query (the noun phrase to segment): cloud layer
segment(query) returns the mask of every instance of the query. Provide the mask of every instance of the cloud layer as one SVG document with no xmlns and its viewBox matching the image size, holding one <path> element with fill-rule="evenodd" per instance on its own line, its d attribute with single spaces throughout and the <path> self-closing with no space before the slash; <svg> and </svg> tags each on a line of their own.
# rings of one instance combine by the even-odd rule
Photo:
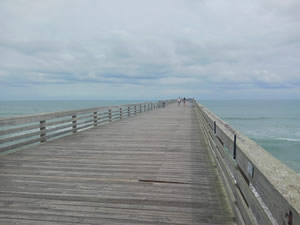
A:
<svg viewBox="0 0 300 225">
<path fill-rule="evenodd" d="M 119 99 L 128 98 L 135 99 L 167 98 L 181 95 L 207 98 L 300 98 L 300 5 L 298 0 L 255 0 L 239 2 L 234 0 L 170 1 L 140 1 L 53 0 L 49 1 L 27 0 L 12 1 L 6 0 L 0 2 L 0 99 L 45 98 L 82 98 Z"/>
</svg>

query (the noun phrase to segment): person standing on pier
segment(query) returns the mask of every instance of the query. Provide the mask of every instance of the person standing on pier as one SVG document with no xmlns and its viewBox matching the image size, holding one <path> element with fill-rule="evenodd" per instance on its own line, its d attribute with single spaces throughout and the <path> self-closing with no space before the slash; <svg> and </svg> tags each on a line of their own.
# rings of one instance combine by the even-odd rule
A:
<svg viewBox="0 0 300 225">
<path fill-rule="evenodd" d="M 185 96 L 183 99 L 184 105 L 185 107 L 186 100 Z"/>
<path fill-rule="evenodd" d="M 181 102 L 181 98 L 179 96 L 177 99 L 178 107 L 179 107 Z"/>
</svg>

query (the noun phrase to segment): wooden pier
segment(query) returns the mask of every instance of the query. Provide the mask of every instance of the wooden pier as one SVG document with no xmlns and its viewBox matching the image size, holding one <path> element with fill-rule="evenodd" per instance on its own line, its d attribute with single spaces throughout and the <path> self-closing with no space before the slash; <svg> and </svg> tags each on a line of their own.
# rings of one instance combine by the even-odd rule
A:
<svg viewBox="0 0 300 225">
<path fill-rule="evenodd" d="M 218 127 L 209 121 L 212 115 L 203 113 L 206 109 L 190 102 L 184 107 L 170 102 L 151 103 L 106 109 L 102 114 L 93 109 L 80 113 L 90 113 L 90 117 L 84 115 L 79 116 L 72 111 L 61 113 L 63 124 L 67 121 L 71 124 L 71 135 L 50 141 L 47 138 L 47 131 L 55 131 L 59 128 L 46 128 L 47 119 L 57 119 L 58 114 L 51 114 L 6 120 L 0 120 L 0 126 L 13 125 L 9 128 L 0 130 L 0 135 L 6 135 L 11 132 L 40 128 L 32 131 L 37 136 L 33 142 L 27 140 L 4 146 L 0 158 L 0 224 L 44 225 L 71 224 L 151 224 L 155 225 L 192 224 L 206 225 L 221 224 L 265 224 L 274 224 L 299 225 L 298 202 L 299 192 L 295 194 L 296 201 L 282 202 L 281 210 L 283 221 L 277 221 L 277 211 L 264 206 L 264 201 L 255 200 L 248 190 L 245 195 L 243 191 L 250 187 L 251 179 L 245 177 L 246 181 L 241 184 L 230 184 L 228 180 L 229 169 L 224 168 L 226 156 L 216 155 L 215 150 L 218 146 L 226 147 L 226 143 L 213 144 L 212 141 L 216 139 L 220 142 L 227 132 L 216 133 L 214 137 L 210 133 Z M 14 138 L 9 135 L 2 139 L 2 143 L 29 137 L 28 133 L 21 133 Z M 82 125 L 89 130 L 79 132 L 78 117 L 87 119 L 89 125 Z M 38 141 L 43 143 L 15 151 L 11 151 L 24 143 L 31 144 Z M 229 167 L 238 171 L 244 171 L 235 163 L 228 163 Z M 22 127 L 15 127 L 18 121 L 30 123 Z M 251 169 L 256 173 L 256 164 L 251 164 Z M 47 124 L 54 125 L 61 123 L 56 120 Z M 283 195 L 273 192 L 278 200 Z M 64 130 L 58 134 L 63 135 L 68 132 Z M 34 125 L 33 121 L 38 121 L 39 125 Z M 300 182 L 295 181 L 295 189 Z M 235 182 L 240 181 L 240 174 Z M 68 126 L 62 125 L 63 130 Z M 71 119 L 65 120 L 68 115 Z M 220 157 L 225 158 L 223 163 Z M 253 203 L 257 209 L 253 209 Z M 236 154 L 241 150 L 238 148 Z M 201 125 L 205 121 L 206 125 Z M 238 189 L 240 194 L 236 194 Z"/>
</svg>

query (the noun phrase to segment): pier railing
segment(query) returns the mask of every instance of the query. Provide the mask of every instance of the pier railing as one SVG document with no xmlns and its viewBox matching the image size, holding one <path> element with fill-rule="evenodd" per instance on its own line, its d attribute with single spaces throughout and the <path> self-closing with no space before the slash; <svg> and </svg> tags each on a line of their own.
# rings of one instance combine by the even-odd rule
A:
<svg viewBox="0 0 300 225">
<path fill-rule="evenodd" d="M 0 153 L 38 143 L 41 143 L 68 135 L 74 134 L 81 131 L 114 121 L 126 118 L 145 112 L 164 107 L 170 103 L 175 102 L 175 100 L 165 100 L 167 101 L 151 102 L 147 102 L 135 104 L 122 105 L 118 106 L 101 107 L 85 109 L 49 113 L 34 115 L 0 119 Z"/>
<path fill-rule="evenodd" d="M 208 144 L 224 185 L 238 224 L 265 225 L 300 225 L 300 176 L 272 156 L 261 147 L 251 140 L 236 130 L 232 128 L 225 122 L 219 118 L 202 105 L 195 103 L 196 114 L 204 132 Z"/>
</svg>

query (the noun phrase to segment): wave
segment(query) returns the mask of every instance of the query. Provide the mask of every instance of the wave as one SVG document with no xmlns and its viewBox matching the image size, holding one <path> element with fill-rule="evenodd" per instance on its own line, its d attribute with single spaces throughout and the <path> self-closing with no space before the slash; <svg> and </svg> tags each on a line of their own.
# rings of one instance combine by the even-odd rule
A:
<svg viewBox="0 0 300 225">
<path fill-rule="evenodd" d="M 292 142 L 300 142 L 300 139 L 290 138 L 277 138 L 275 139 L 285 141 Z"/>
<path fill-rule="evenodd" d="M 248 121 L 251 120 L 249 121 L 256 120 L 264 120 L 271 119 L 271 117 L 223 117 L 224 120 L 244 120 Z"/>
</svg>

